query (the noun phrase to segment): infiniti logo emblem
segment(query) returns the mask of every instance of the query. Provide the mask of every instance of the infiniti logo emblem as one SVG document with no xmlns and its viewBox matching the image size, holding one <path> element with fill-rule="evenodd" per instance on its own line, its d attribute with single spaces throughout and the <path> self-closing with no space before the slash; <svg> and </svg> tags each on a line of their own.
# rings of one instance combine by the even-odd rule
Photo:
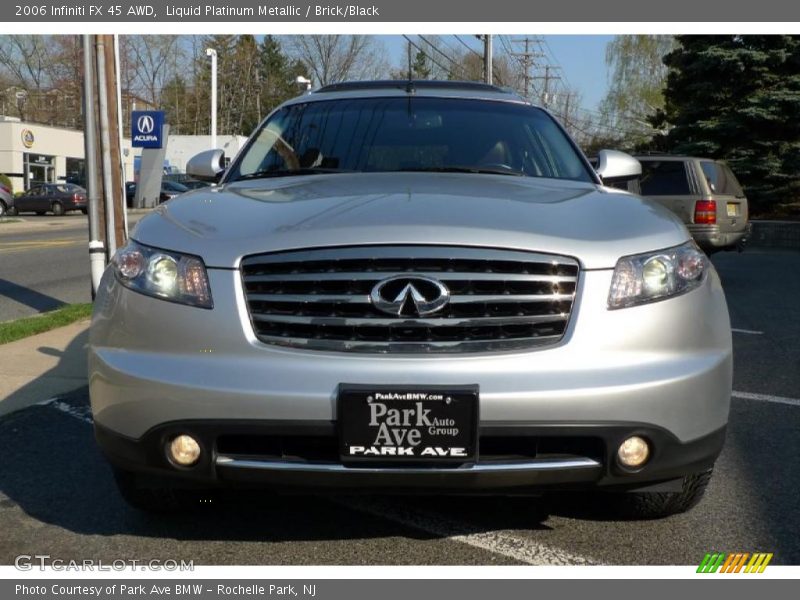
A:
<svg viewBox="0 0 800 600">
<path fill-rule="evenodd" d="M 377 283 L 373 288 L 370 295 L 371 302 L 379 310 L 400 317 L 413 317 L 429 315 L 440 310 L 449 302 L 450 292 L 444 284 L 436 279 L 424 276 L 408 275 L 400 275 L 385 279 Z"/>
<path fill-rule="evenodd" d="M 143 115 L 138 118 L 137 123 L 137 128 L 141 134 L 149 134 L 153 132 L 155 126 L 153 117 L 149 115 Z"/>
</svg>

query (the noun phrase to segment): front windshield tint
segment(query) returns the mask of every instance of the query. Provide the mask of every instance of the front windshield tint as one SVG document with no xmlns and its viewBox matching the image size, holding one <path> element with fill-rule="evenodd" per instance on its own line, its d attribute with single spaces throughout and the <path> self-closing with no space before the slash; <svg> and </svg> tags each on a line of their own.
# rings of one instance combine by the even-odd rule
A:
<svg viewBox="0 0 800 600">
<path fill-rule="evenodd" d="M 249 177 L 314 172 L 381 172 L 455 170 L 472 170 L 593 182 L 587 168 L 563 132 L 545 112 L 527 105 L 479 100 L 407 97 L 328 100 L 290 105 L 278 110 L 257 133 L 249 146 L 231 170 L 228 181 Z"/>
</svg>

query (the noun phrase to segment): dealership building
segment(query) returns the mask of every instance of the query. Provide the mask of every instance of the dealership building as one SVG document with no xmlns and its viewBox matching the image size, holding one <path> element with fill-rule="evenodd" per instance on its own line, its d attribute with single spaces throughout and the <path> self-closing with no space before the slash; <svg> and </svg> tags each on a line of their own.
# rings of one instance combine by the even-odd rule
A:
<svg viewBox="0 0 800 600">
<path fill-rule="evenodd" d="M 84 137 L 82 131 L 23 122 L 14 117 L 0 116 L 0 172 L 9 176 L 15 192 L 24 191 L 37 184 L 58 182 L 75 177 L 80 179 L 84 170 Z M 133 172 L 134 153 L 129 140 L 123 140 L 123 160 L 126 175 Z"/>
<path fill-rule="evenodd" d="M 84 168 L 84 131 L 23 122 L 18 118 L 0 115 L 0 172 L 10 177 L 15 192 L 26 191 L 34 185 L 76 179 L 81 181 Z M 167 138 L 165 165 L 165 172 L 184 172 L 187 161 L 194 155 L 211 147 L 211 136 L 174 135 Z M 132 148 L 130 139 L 124 139 L 122 147 L 125 181 L 136 181 L 141 148 Z M 218 135 L 217 146 L 225 151 L 227 157 L 232 158 L 246 141 L 246 137 L 231 135 Z"/>
</svg>

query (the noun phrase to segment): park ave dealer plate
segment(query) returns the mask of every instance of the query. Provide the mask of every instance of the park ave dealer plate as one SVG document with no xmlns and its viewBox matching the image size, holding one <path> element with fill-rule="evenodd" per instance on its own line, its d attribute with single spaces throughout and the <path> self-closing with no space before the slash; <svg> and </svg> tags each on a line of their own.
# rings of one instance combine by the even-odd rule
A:
<svg viewBox="0 0 800 600">
<path fill-rule="evenodd" d="M 473 461 L 476 453 L 478 414 L 478 386 L 377 386 L 342 384 L 339 389 L 338 402 L 338 420 L 340 452 L 343 461 L 350 462 L 449 462 L 460 463 Z"/>
</svg>

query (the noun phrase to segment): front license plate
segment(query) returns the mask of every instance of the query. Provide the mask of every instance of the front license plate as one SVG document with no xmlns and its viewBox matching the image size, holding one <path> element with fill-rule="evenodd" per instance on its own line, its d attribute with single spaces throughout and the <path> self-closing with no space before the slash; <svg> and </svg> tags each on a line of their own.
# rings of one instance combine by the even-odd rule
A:
<svg viewBox="0 0 800 600">
<path fill-rule="evenodd" d="M 734 217 L 739 216 L 740 212 L 740 205 L 737 203 L 727 203 L 727 217 Z"/>
<path fill-rule="evenodd" d="M 342 384 L 339 389 L 337 408 L 340 450 L 342 461 L 445 462 L 468 462 L 474 460 L 476 454 L 478 414 L 478 386 L 372 386 L 352 384 Z"/>
</svg>

